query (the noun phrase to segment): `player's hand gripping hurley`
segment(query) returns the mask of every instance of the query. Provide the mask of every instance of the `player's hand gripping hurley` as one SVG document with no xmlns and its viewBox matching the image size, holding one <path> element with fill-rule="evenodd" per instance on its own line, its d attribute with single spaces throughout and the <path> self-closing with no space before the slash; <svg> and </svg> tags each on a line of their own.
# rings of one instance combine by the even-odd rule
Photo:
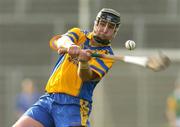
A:
<svg viewBox="0 0 180 127">
<path fill-rule="evenodd" d="M 150 69 L 154 71 L 160 71 L 165 69 L 169 66 L 171 61 L 170 61 L 169 57 L 161 53 L 158 54 L 158 56 L 134 56 L 118 55 L 109 55 L 103 54 L 91 53 L 91 57 L 96 57 L 101 58 L 110 59 L 118 61 L 123 61 L 123 62 L 137 65 Z M 65 48 L 59 48 L 58 51 L 59 54 L 66 53 L 68 53 L 68 50 Z"/>
</svg>

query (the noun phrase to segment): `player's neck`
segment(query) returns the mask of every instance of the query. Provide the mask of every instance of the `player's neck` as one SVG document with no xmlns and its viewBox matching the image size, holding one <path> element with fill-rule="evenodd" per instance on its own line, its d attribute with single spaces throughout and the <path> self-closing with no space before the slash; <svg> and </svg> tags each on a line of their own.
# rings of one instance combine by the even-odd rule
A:
<svg viewBox="0 0 180 127">
<path fill-rule="evenodd" d="M 91 46 L 98 47 L 102 47 L 107 45 L 105 45 L 101 44 L 95 41 L 93 37 L 90 42 Z"/>
</svg>

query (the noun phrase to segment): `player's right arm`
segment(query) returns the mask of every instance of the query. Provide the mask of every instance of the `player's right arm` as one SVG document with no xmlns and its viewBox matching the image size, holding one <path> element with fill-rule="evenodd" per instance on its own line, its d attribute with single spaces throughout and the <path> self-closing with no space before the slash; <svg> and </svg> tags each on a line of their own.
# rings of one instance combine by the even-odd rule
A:
<svg viewBox="0 0 180 127">
<path fill-rule="evenodd" d="M 72 45 L 76 45 L 75 44 L 68 36 L 62 35 L 63 36 L 59 35 L 57 35 L 53 37 L 50 41 L 50 46 L 53 50 L 58 51 L 59 48 L 65 48 L 69 49 Z"/>
<path fill-rule="evenodd" d="M 58 49 L 62 48 L 60 47 L 68 49 L 72 46 L 77 46 L 81 44 L 79 44 L 82 34 L 80 33 L 82 33 L 80 29 L 78 28 L 73 28 L 71 29 L 66 33 L 62 35 L 57 35 L 53 37 L 50 41 L 50 46 L 53 50 L 58 51 Z"/>
</svg>

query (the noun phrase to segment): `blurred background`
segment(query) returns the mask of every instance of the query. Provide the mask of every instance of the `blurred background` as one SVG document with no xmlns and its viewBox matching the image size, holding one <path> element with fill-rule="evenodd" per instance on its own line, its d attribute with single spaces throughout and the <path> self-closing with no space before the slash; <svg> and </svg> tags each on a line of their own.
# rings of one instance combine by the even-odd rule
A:
<svg viewBox="0 0 180 127">
<path fill-rule="evenodd" d="M 21 83 L 25 78 L 29 78 L 33 80 L 38 92 L 43 93 L 48 78 L 57 58 L 57 54 L 49 48 L 49 41 L 52 36 L 65 33 L 69 28 L 76 27 L 85 28 L 91 30 L 96 16 L 100 9 L 106 7 L 115 9 L 121 13 L 121 20 L 122 24 L 118 34 L 112 45 L 117 54 L 136 55 L 155 55 L 160 49 L 171 58 L 172 64 L 167 70 L 155 73 L 150 70 L 134 65 L 126 64 L 121 62 L 117 62 L 100 83 L 94 93 L 94 107 L 91 116 L 92 127 L 168 127 L 166 116 L 166 102 L 167 96 L 174 90 L 174 84 L 180 77 L 180 23 L 180 0 L 0 0 L 0 127 L 10 127 L 17 119 L 16 109 L 18 100 L 17 97 L 21 90 Z M 124 47 L 124 42 L 130 39 L 134 40 L 138 47 L 133 51 L 127 51 Z"/>
</svg>

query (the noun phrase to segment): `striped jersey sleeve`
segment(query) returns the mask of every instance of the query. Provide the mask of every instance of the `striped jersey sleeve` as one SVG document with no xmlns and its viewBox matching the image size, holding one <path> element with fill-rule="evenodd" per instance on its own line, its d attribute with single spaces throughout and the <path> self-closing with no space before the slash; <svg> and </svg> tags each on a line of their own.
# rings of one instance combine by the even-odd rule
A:
<svg viewBox="0 0 180 127">
<path fill-rule="evenodd" d="M 102 78 L 108 71 L 112 66 L 115 61 L 113 60 L 102 58 L 92 58 L 89 63 L 92 70 L 99 75 L 100 78 Z M 103 50 L 99 50 L 101 51 L 98 52 L 101 53 L 103 52 Z M 108 50 L 104 50 L 105 51 L 106 51 Z"/>
<path fill-rule="evenodd" d="M 83 41 L 84 43 L 85 38 L 84 37 L 84 33 L 78 28 L 73 28 L 71 29 L 65 34 L 64 35 L 69 37 L 73 43 L 74 42 L 76 45 L 80 45 Z"/>
<path fill-rule="evenodd" d="M 69 31 L 62 35 L 56 35 L 51 39 L 49 43 L 51 48 L 55 50 L 57 50 L 57 41 L 60 37 L 61 39 L 61 36 L 68 36 L 71 40 L 71 41 L 77 45 L 80 45 L 83 41 L 84 43 L 85 38 L 84 37 L 83 39 L 84 35 L 80 29 L 78 28 L 73 28 L 69 30 Z"/>
</svg>

